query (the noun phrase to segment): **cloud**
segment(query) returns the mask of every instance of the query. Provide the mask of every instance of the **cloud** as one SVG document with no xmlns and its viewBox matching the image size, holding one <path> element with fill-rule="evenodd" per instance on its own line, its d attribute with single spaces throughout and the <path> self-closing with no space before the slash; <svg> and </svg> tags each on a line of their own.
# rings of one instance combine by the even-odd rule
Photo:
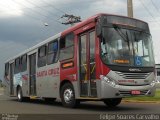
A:
<svg viewBox="0 0 160 120">
<path fill-rule="evenodd" d="M 1 0 L 1 2 L 0 9 L 1 13 L 0 17 L 6 17 L 17 16 L 21 16 L 23 14 L 22 7 L 14 2 L 15 1 L 5 0 Z"/>
<path fill-rule="evenodd" d="M 0 55 L 3 56 L 0 60 L 0 68 L 4 68 L 3 64 L 5 60 L 11 56 L 15 55 L 19 53 L 25 49 L 34 45 L 53 35 L 62 31 L 68 27 L 70 27 L 69 25 L 67 26 L 60 24 L 57 20 L 65 13 L 77 15 L 82 17 L 83 20 L 95 14 L 100 13 L 105 13 L 118 14 L 122 15 L 127 16 L 127 0 L 70 0 L 1 0 L 0 13 L 1 11 L 0 18 Z M 160 62 L 160 57 L 159 52 L 160 50 L 158 45 L 159 43 L 159 38 L 160 28 L 158 24 L 157 24 L 160 20 L 160 16 L 152 5 L 151 6 L 150 0 L 145 0 L 144 4 L 145 4 L 155 17 L 154 19 L 150 16 L 142 5 L 139 0 L 133 0 L 134 10 L 134 17 L 148 22 L 150 27 L 151 33 L 153 37 L 153 41 L 156 58 L 156 62 Z M 157 6 L 159 7 L 158 1 L 154 1 Z M 50 26 L 44 26 L 44 23 L 48 23 Z M 0 78 L 3 72 L 4 71 L 0 71 Z M 155 22 L 155 18 L 156 20 L 157 22 Z"/>
<path fill-rule="evenodd" d="M 0 61 L 0 69 L 1 67 L 0 76 L 2 79 L 4 68 L 4 62 L 10 58 L 16 55 L 22 51 L 23 51 L 29 47 L 23 44 L 17 43 L 19 42 L 7 41 L 0 41 L 0 56 L 1 54 Z"/>
</svg>

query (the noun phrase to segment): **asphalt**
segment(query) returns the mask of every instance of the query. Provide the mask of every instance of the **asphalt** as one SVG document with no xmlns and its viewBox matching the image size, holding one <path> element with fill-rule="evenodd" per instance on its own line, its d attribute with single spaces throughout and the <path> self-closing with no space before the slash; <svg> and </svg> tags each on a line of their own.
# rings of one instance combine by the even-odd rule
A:
<svg viewBox="0 0 160 120">
<path fill-rule="evenodd" d="M 70 120 L 74 119 L 78 117 L 79 119 L 84 117 L 84 119 L 86 118 L 87 120 L 97 118 L 95 119 L 100 119 L 99 117 L 102 115 L 111 115 L 136 114 L 158 114 L 160 119 L 160 104 L 158 103 L 142 103 L 122 102 L 118 107 L 114 108 L 110 108 L 106 106 L 105 106 L 103 102 L 82 102 L 79 107 L 75 109 L 67 108 L 63 107 L 61 103 L 62 102 L 56 101 L 52 103 L 46 103 L 45 101 L 39 100 L 32 100 L 28 102 L 18 102 L 16 98 L 13 98 L 3 95 L 3 89 L 0 89 L 0 114 L 11 114 L 18 115 L 22 116 L 20 118 L 29 118 L 26 120 L 31 119 L 37 117 L 39 117 L 35 119 L 41 119 L 45 120 L 45 118 L 50 116 L 51 120 L 54 116 L 57 119 L 65 118 L 64 116 Z"/>
<path fill-rule="evenodd" d="M 160 113 L 160 104 L 158 103 L 134 103 L 128 102 L 130 103 L 124 102 L 122 102 L 118 107 L 114 108 L 109 108 L 106 106 L 105 106 L 103 102 L 97 102 L 91 101 L 93 102 L 82 102 L 78 108 L 74 109 L 66 108 L 62 106 L 61 102 L 57 101 L 56 101 L 52 103 L 46 103 L 45 101 L 39 100 L 32 100 L 28 102 L 18 102 L 16 98 L 13 98 L 3 95 L 3 91 L 4 90 L 0 89 L 0 113 L 14 113 L 19 114 L 17 113 L 24 114 L 94 114 L 107 113 L 130 113 Z"/>
</svg>

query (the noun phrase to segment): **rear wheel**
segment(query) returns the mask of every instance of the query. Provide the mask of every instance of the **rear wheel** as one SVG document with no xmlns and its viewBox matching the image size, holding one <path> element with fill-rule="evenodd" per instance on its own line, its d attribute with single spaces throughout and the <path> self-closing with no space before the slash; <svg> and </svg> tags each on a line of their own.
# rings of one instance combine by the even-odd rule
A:
<svg viewBox="0 0 160 120">
<path fill-rule="evenodd" d="M 115 98 L 111 99 L 106 99 L 102 101 L 109 107 L 115 107 L 121 103 L 122 98 Z"/>
<path fill-rule="evenodd" d="M 70 83 L 66 83 L 68 84 L 65 84 L 62 86 L 60 94 L 61 98 L 61 99 L 63 106 L 73 108 L 77 107 L 78 104 L 79 106 L 79 101 L 75 99 L 75 93 L 73 87 Z"/>
<path fill-rule="evenodd" d="M 19 102 L 28 101 L 29 99 L 29 97 L 23 97 L 22 90 L 20 86 L 17 91 L 17 98 Z"/>
<path fill-rule="evenodd" d="M 22 102 L 23 100 L 22 90 L 21 87 L 19 87 L 17 93 L 17 98 L 19 102 Z"/>
</svg>

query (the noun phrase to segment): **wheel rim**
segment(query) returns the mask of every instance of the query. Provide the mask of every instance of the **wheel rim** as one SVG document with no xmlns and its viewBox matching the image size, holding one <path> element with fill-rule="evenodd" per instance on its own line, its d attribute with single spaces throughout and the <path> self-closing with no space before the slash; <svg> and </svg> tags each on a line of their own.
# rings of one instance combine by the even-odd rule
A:
<svg viewBox="0 0 160 120">
<path fill-rule="evenodd" d="M 18 98 L 20 101 L 21 97 L 21 94 L 19 89 L 18 94 Z"/>
<path fill-rule="evenodd" d="M 72 102 L 73 95 L 73 91 L 71 89 L 67 89 L 64 91 L 63 98 L 64 96 L 64 100 L 66 103 L 70 103 L 71 100 Z"/>
</svg>

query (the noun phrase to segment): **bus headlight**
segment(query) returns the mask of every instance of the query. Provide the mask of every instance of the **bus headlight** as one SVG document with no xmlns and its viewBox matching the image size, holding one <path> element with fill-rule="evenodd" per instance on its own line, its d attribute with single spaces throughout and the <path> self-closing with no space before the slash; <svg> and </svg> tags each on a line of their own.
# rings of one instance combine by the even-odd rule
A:
<svg viewBox="0 0 160 120">
<path fill-rule="evenodd" d="M 117 86 L 116 85 L 116 84 L 115 80 L 113 80 L 103 75 L 100 75 L 100 78 L 104 80 L 107 84 L 113 87 Z"/>
<path fill-rule="evenodd" d="M 153 80 L 150 84 L 150 86 L 154 86 L 156 83 L 155 79 L 154 82 Z"/>
</svg>

